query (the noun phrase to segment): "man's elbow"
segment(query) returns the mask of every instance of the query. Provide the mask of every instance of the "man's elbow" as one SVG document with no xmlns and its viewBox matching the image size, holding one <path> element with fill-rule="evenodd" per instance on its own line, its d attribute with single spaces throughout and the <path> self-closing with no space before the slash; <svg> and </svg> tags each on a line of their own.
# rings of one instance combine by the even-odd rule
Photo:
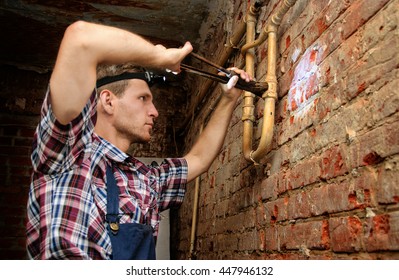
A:
<svg viewBox="0 0 399 280">
<path fill-rule="evenodd" d="M 64 35 L 63 42 L 68 44 L 68 46 L 72 48 L 73 47 L 79 49 L 87 49 L 89 46 L 89 40 L 88 40 L 90 32 L 91 27 L 92 23 L 91 25 L 90 23 L 80 20 L 69 25 L 65 31 Z"/>
</svg>

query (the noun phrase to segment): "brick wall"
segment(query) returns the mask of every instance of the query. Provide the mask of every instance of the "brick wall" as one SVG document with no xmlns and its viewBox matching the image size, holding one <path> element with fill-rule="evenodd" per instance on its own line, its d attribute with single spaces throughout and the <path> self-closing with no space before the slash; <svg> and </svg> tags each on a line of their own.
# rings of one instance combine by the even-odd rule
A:
<svg viewBox="0 0 399 280">
<path fill-rule="evenodd" d="M 2 115 L 0 129 L 0 156 L 1 160 L 0 167 L 0 210 L 0 232 L 2 237 L 0 243 L 0 259 L 25 259 L 25 227 L 26 207 L 31 170 L 30 154 L 34 129 L 34 121 L 29 118 L 17 119 L 14 116 L 12 120 Z"/>
<path fill-rule="evenodd" d="M 200 196 L 194 258 L 201 259 L 399 259 L 399 86 L 398 27 L 397 0 L 356 0 L 340 1 L 318 0 L 298 0 L 285 16 L 278 33 L 278 63 L 279 99 L 277 103 L 273 147 L 257 167 L 243 160 L 241 144 L 242 140 L 241 105 L 237 107 L 223 150 L 208 172 L 201 177 Z M 189 258 L 190 237 L 194 188 L 190 186 L 184 204 L 179 210 L 173 233 L 177 238 L 174 256 L 181 259 Z M 256 78 L 261 81 L 266 74 L 267 50 L 265 44 L 257 48 Z M 228 33 L 223 22 L 215 32 L 219 37 L 206 45 L 214 55 L 220 53 Z M 219 92 L 215 90 L 193 124 L 188 140 L 194 140 L 209 107 Z M 272 0 L 259 16 L 258 31 L 263 29 L 270 15 L 282 1 Z M 257 123 L 254 130 L 255 146 L 260 137 L 264 100 L 258 100 L 256 106 Z M 233 18 L 236 24 L 245 13 L 247 1 L 236 1 Z M 243 60 L 238 54 L 233 59 L 236 65 L 242 64 Z"/>
<path fill-rule="evenodd" d="M 298 0 L 296 5 L 286 15 L 279 30 L 279 52 L 278 63 L 279 99 L 277 104 L 273 148 L 258 167 L 243 160 L 241 144 L 242 138 L 241 105 L 236 109 L 223 150 L 208 172 L 201 177 L 199 217 L 194 259 L 399 259 L 399 171 L 399 134 L 398 55 L 394 46 L 398 45 L 397 8 L 399 0 L 354 0 L 340 1 L 318 0 Z M 30 146 L 49 75 L 2 66 L 0 70 L 0 110 L 0 214 L 0 259 L 25 259 L 25 214 L 30 172 Z M 147 147 L 133 147 L 133 153 L 143 156 L 162 157 L 180 154 L 181 132 L 178 125 L 182 124 L 185 96 L 179 87 L 176 94 L 165 95 L 162 88 L 157 101 L 162 110 L 157 129 L 163 138 L 156 139 Z M 184 204 L 172 219 L 176 223 L 172 226 L 175 258 L 188 258 L 191 226 L 193 189 L 190 185 Z M 232 25 L 217 17 L 218 24 L 209 24 L 213 36 L 207 36 L 204 44 L 213 57 L 218 57 Z M 194 121 L 189 123 L 186 147 L 190 146 L 220 92 L 217 87 L 203 103 Z M 228 10 L 234 26 L 245 14 L 247 1 L 235 1 Z M 262 46 L 257 49 L 256 79 L 263 80 L 265 73 L 267 50 Z M 272 0 L 259 16 L 258 31 L 264 27 L 268 18 L 281 1 Z M 255 147 L 259 141 L 263 110 L 263 100 L 256 101 Z M 227 64 L 241 65 L 243 61 L 237 51 Z M 200 88 L 204 80 L 197 79 L 198 84 L 192 83 L 194 88 Z"/>
<path fill-rule="evenodd" d="M 33 136 L 36 125 L 38 121 L 38 114 L 48 82 L 48 74 L 39 74 L 35 72 L 18 70 L 13 67 L 2 66 L 0 69 L 0 85 L 2 89 L 0 96 L 1 103 L 0 126 L 0 231 L 1 236 L 0 241 L 0 259 L 26 259 L 25 242 L 26 240 L 25 229 L 26 205 L 27 201 L 31 171 L 31 167 L 30 156 Z"/>
</svg>

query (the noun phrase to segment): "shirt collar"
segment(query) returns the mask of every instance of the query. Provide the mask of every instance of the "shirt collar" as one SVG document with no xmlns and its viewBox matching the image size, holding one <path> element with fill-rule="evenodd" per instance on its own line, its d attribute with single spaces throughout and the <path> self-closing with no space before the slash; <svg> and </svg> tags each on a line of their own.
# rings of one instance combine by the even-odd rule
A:
<svg viewBox="0 0 399 280">
<path fill-rule="evenodd" d="M 122 163 L 126 161 L 131 158 L 129 155 L 122 151 L 111 143 L 106 140 L 100 136 L 97 135 L 101 143 L 101 151 L 104 155 L 108 159 L 113 162 Z"/>
</svg>

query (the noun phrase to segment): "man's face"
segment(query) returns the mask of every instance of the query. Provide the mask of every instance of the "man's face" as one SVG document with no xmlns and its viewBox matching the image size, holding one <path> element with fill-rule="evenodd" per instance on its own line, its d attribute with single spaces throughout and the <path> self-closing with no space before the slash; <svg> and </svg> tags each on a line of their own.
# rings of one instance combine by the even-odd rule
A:
<svg viewBox="0 0 399 280">
<path fill-rule="evenodd" d="M 153 103 L 153 97 L 148 85 L 145 81 L 138 79 L 132 79 L 128 81 L 128 86 L 122 97 L 117 99 L 117 105 L 115 111 L 115 120 L 114 125 L 120 137 L 124 137 L 128 139 L 133 143 L 145 143 L 150 141 L 155 118 L 159 115 Z"/>
</svg>

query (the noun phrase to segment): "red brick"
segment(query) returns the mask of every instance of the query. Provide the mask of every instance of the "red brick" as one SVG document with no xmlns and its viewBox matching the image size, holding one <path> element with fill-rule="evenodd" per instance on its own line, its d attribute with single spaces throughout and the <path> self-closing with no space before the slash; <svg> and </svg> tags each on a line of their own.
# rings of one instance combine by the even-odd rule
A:
<svg viewBox="0 0 399 280">
<path fill-rule="evenodd" d="M 294 189 L 312 184 L 319 181 L 319 179 L 321 172 L 319 161 L 319 157 L 313 157 L 302 161 L 296 165 L 291 168 L 287 173 L 288 189 Z"/>
<path fill-rule="evenodd" d="M 0 139 L 0 145 L 3 146 L 12 146 L 14 141 L 14 138 L 13 137 L 9 137 L 1 136 Z"/>
<path fill-rule="evenodd" d="M 378 169 L 378 180 L 375 185 L 380 187 L 376 188 L 377 195 L 377 199 L 378 203 L 382 204 L 386 204 L 399 203 L 399 166 L 398 161 L 399 163 L 398 155 L 392 160 L 387 161 Z"/>
<path fill-rule="evenodd" d="M 335 218 L 331 218 L 329 222 L 330 226 L 331 245 L 331 249 L 335 252 L 359 252 L 362 248 L 362 222 L 358 217 L 354 216 L 348 216 L 350 217 Z"/>
<path fill-rule="evenodd" d="M 326 235 L 325 230 L 326 224 L 322 221 L 313 221 L 315 222 L 298 223 L 290 225 L 284 226 L 281 230 L 279 237 L 282 248 L 290 250 L 297 249 L 297 250 L 304 246 L 309 249 L 329 249 L 329 239 Z"/>
<path fill-rule="evenodd" d="M 240 235 L 234 234 L 229 234 L 223 235 L 222 234 L 217 237 L 217 250 L 226 252 L 227 251 L 237 251 L 238 249 L 239 239 Z"/>
<path fill-rule="evenodd" d="M 396 91 L 399 87 L 399 81 L 394 79 L 393 75 L 385 77 L 390 80 L 386 81 L 384 85 L 379 90 L 374 92 L 370 102 L 372 107 L 369 109 L 372 113 L 372 118 L 373 122 L 378 122 L 390 116 L 399 111 L 399 96 Z"/>
<path fill-rule="evenodd" d="M 347 38 L 349 36 L 362 25 L 380 10 L 389 0 L 377 0 L 369 2 L 367 1 L 358 0 L 352 4 L 344 18 L 345 25 L 344 26 L 343 38 Z"/>
<path fill-rule="evenodd" d="M 385 250 L 399 250 L 399 212 L 396 211 L 392 213 L 381 215 L 377 215 L 368 219 L 367 222 L 367 227 L 365 233 L 365 238 L 366 248 L 369 252 Z"/>
<path fill-rule="evenodd" d="M 378 164 L 382 159 L 392 155 L 399 152 L 398 138 L 397 135 L 399 135 L 399 122 L 396 122 L 392 124 L 387 124 L 370 131 L 356 138 L 356 142 L 350 146 L 350 151 L 351 167 L 353 168 L 366 165 L 371 165 Z"/>
<path fill-rule="evenodd" d="M 370 168 L 367 168 L 358 172 L 353 180 L 353 185 L 352 183 L 351 191 L 348 197 L 351 204 L 356 208 L 360 208 L 360 209 L 368 207 L 373 207 L 377 206 L 376 198 L 375 197 L 378 190 L 377 184 L 378 176 L 377 172 Z"/>
<path fill-rule="evenodd" d="M 290 196 L 289 201 L 287 206 L 288 218 L 289 220 L 294 219 L 310 217 L 311 215 L 311 206 L 308 192 L 302 191 Z"/>
<path fill-rule="evenodd" d="M 25 147 L 11 146 L 13 147 L 7 146 L 4 146 L 0 147 L 0 154 L 4 155 L 19 156 L 25 156 L 26 158 L 30 158 L 31 150 L 31 148 Z"/>
<path fill-rule="evenodd" d="M 289 201 L 290 201 L 288 197 L 284 197 L 278 199 L 271 202 L 268 202 L 264 204 L 265 212 L 264 210 L 265 215 L 265 219 L 267 223 L 274 224 L 277 222 L 284 221 L 288 219 L 288 207 Z"/>
<path fill-rule="evenodd" d="M 19 136 L 21 137 L 25 137 L 31 139 L 33 139 L 34 134 L 36 130 L 36 127 L 21 127 Z"/>
<path fill-rule="evenodd" d="M 279 187 L 279 174 L 272 174 L 272 175 L 266 178 L 262 181 L 261 188 L 261 196 L 262 200 L 269 199 L 276 196 L 277 191 Z"/>
<path fill-rule="evenodd" d="M 329 213 L 329 214 L 336 213 L 353 209 L 354 207 L 350 202 L 349 198 L 351 194 L 350 186 L 349 182 L 344 182 L 325 185 L 313 189 L 308 193 L 309 199 L 309 204 L 310 211 L 312 215 L 317 216 Z"/>
<path fill-rule="evenodd" d="M 385 74 L 395 70 L 394 69 L 398 67 L 398 63 L 397 59 L 392 59 L 379 61 L 375 58 L 379 55 L 390 56 L 391 58 L 395 58 L 395 54 L 390 47 L 393 44 L 397 44 L 398 40 L 393 37 L 392 36 L 392 40 L 379 45 L 370 55 L 360 60 L 348 71 L 347 80 L 347 89 L 345 92 L 347 100 L 350 100 L 357 96 L 372 84 L 378 80 L 384 77 L 384 73 Z"/>
<path fill-rule="evenodd" d="M 279 226 L 275 225 L 276 226 L 273 226 L 265 228 L 264 233 L 265 231 L 265 250 L 268 251 L 275 251 L 280 250 L 279 245 L 279 239 L 278 235 L 279 229 L 278 231 Z"/>
<path fill-rule="evenodd" d="M 346 150 L 343 146 L 340 147 L 336 146 L 323 153 L 321 157 L 321 178 L 326 179 L 330 179 L 344 174 L 348 172 L 348 169 L 345 158 Z"/>
<path fill-rule="evenodd" d="M 298 61 L 295 59 L 294 53 L 301 49 L 302 54 L 321 34 L 320 31 L 325 31 L 326 28 L 331 25 L 340 14 L 347 9 L 350 4 L 348 1 L 342 1 L 335 3 L 330 2 L 324 1 L 311 1 L 310 7 L 306 8 L 304 14 L 298 21 L 294 22 L 293 27 L 287 32 L 292 38 L 296 38 L 290 50 L 286 51 L 283 47 L 282 51 L 286 53 L 288 51 L 287 55 L 288 59 L 286 61 L 291 64 L 291 65 L 284 64 L 284 68 L 288 70 L 291 66 Z M 309 9 L 312 9 L 312 13 L 308 13 Z M 286 87 L 287 85 L 283 83 L 282 86 Z M 304 25 L 306 28 L 303 30 Z"/>
<path fill-rule="evenodd" d="M 238 245 L 238 250 L 241 251 L 247 251 L 258 250 L 260 247 L 260 245 L 258 233 L 256 230 L 251 230 L 251 231 L 240 234 Z"/>
</svg>

